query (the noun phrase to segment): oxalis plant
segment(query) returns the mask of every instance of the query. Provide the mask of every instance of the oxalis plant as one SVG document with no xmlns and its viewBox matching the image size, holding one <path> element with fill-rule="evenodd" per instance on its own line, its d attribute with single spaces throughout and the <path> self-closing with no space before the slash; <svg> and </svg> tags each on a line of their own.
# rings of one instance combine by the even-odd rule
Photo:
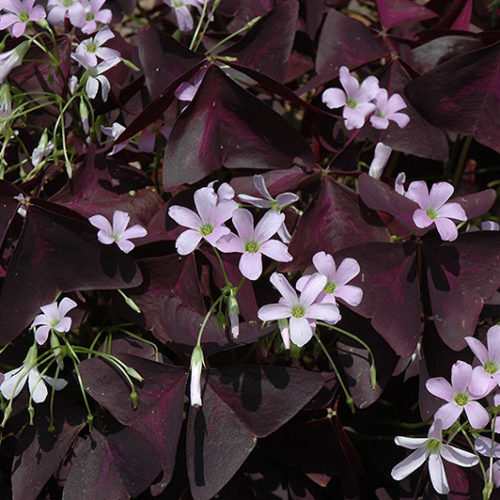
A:
<svg viewBox="0 0 500 500">
<path fill-rule="evenodd" d="M 0 466 L 2 498 L 27 499 L 268 498 L 496 498 L 500 484 L 500 423 L 500 215 L 498 201 L 500 136 L 498 2 L 385 0 L 350 2 L 205 0 L 121 1 L 6 0 L 0 3 Z"/>
</svg>

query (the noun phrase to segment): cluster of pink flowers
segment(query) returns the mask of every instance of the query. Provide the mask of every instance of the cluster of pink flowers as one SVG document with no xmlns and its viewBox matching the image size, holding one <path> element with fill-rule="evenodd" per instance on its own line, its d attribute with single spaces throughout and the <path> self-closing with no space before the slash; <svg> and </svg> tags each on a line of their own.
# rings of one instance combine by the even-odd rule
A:
<svg viewBox="0 0 500 500">
<path fill-rule="evenodd" d="M 112 14 L 110 9 L 102 8 L 106 0 L 48 0 L 49 13 L 47 18 L 50 23 L 54 25 L 63 25 L 66 18 L 75 27 L 80 28 L 83 33 L 88 34 L 94 33 L 98 27 L 98 22 L 105 25 L 111 23 Z"/>
<path fill-rule="evenodd" d="M 428 438 L 408 438 L 399 436 L 394 439 L 397 445 L 416 450 L 404 460 L 393 468 L 392 475 L 394 479 L 401 480 L 413 472 L 428 459 L 431 482 L 438 493 L 446 494 L 450 491 L 441 458 L 464 467 L 475 466 L 479 461 L 478 453 L 490 457 L 500 458 L 500 444 L 492 442 L 490 438 L 477 437 L 474 444 L 475 454 L 442 443 L 442 431 L 451 428 L 464 413 L 471 427 L 477 430 L 484 430 L 490 420 L 489 412 L 479 401 L 490 395 L 500 384 L 500 324 L 488 328 L 486 347 L 480 341 L 472 337 L 466 337 L 466 341 L 476 357 L 476 362 L 474 367 L 462 361 L 457 361 L 453 366 L 451 372 L 451 383 L 442 377 L 430 378 L 425 385 L 429 392 L 446 402 L 434 413 L 434 423 L 429 431 Z M 500 487 L 500 466 L 497 461 L 492 470 L 493 482 L 496 487 Z M 500 394 L 494 394 L 494 404 L 497 408 L 500 404 Z M 492 423 L 496 432 L 500 432 L 500 424 L 497 428 L 496 418 Z"/>
<path fill-rule="evenodd" d="M 407 107 L 401 96 L 397 93 L 389 96 L 386 89 L 380 88 L 378 79 L 371 75 L 360 84 L 356 78 L 349 74 L 349 70 L 346 66 L 342 66 L 339 71 L 339 77 L 343 90 L 338 88 L 329 88 L 323 92 L 322 100 L 329 109 L 343 108 L 343 116 L 345 120 L 345 126 L 347 130 L 362 128 L 369 117 L 371 125 L 377 129 L 388 129 L 390 119 L 397 123 L 400 128 L 404 128 L 409 123 L 409 116 L 399 111 Z"/>
</svg>

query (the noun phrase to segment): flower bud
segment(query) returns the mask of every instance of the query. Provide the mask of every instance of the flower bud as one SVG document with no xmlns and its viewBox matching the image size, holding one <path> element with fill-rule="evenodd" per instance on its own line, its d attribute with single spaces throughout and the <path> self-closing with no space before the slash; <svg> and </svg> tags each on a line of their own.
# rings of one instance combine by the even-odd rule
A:
<svg viewBox="0 0 500 500">
<path fill-rule="evenodd" d="M 11 95 L 10 91 L 10 87 L 8 83 L 4 83 L 0 89 L 0 120 L 6 120 L 11 116 L 12 112 Z"/>
<path fill-rule="evenodd" d="M 374 157 L 370 165 L 369 170 L 369 175 L 379 180 L 390 156 L 392 149 L 381 142 L 378 142 L 375 148 Z"/>
<path fill-rule="evenodd" d="M 235 295 L 235 291 L 231 289 L 231 292 L 228 298 L 228 314 L 230 319 L 232 338 L 237 340 L 239 333 L 239 308 L 237 300 Z"/>
<path fill-rule="evenodd" d="M 191 407 L 196 405 L 200 406 L 202 405 L 201 394 L 201 372 L 204 365 L 205 365 L 203 353 L 202 349 L 200 345 L 196 345 L 193 350 L 191 360 L 191 366 L 190 364 L 191 372 L 190 393 Z"/>
<path fill-rule="evenodd" d="M 286 318 L 280 318 L 282 319 L 278 319 L 278 324 L 285 349 L 290 349 L 290 336 L 288 319 Z"/>
</svg>

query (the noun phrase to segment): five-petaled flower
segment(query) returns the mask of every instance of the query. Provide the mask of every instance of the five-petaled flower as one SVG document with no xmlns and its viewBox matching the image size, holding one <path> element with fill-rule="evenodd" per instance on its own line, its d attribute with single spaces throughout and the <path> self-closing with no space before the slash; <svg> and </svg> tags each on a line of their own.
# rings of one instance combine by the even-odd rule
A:
<svg viewBox="0 0 500 500">
<path fill-rule="evenodd" d="M 452 196 L 454 189 L 452 185 L 446 182 L 435 183 L 431 188 L 430 194 L 425 181 L 415 181 L 410 184 L 405 196 L 417 203 L 420 208 L 415 210 L 413 217 L 413 221 L 418 228 L 426 228 L 434 223 L 443 241 L 453 241 L 458 237 L 458 232 L 455 224 L 451 219 L 462 221 L 467 220 L 467 216 L 462 206 L 458 203 L 445 203 Z"/>
<path fill-rule="evenodd" d="M 292 260 L 292 256 L 288 252 L 286 245 L 280 241 L 270 239 L 278 230 L 283 223 L 284 215 L 273 211 L 268 211 L 257 224 L 254 230 L 254 220 L 252 215 L 247 209 L 236 209 L 233 214 L 232 221 L 238 233 L 238 237 L 233 233 L 224 236 L 217 242 L 217 246 L 222 252 L 231 253 L 242 253 L 239 263 L 239 267 L 241 274 L 250 280 L 255 280 L 259 278 L 262 273 L 262 254 L 263 254 L 279 262 L 288 262 Z"/>
<path fill-rule="evenodd" d="M 373 127 L 377 129 L 387 129 L 389 125 L 389 120 L 396 122 L 400 128 L 404 128 L 409 123 L 410 119 L 408 115 L 404 113 L 397 112 L 407 107 L 402 97 L 397 93 L 389 97 L 386 89 L 380 89 L 374 97 L 376 108 L 370 118 L 370 122 Z"/>
<path fill-rule="evenodd" d="M 95 215 L 89 218 L 89 222 L 95 227 L 99 229 L 97 236 L 99 241 L 103 244 L 108 245 L 115 243 L 125 253 L 129 253 L 136 245 L 128 240 L 147 236 L 147 230 L 142 226 L 137 224 L 127 229 L 127 227 L 130 221 L 130 217 L 128 213 L 116 209 L 113 214 L 113 225 L 102 215 Z"/>
<path fill-rule="evenodd" d="M 321 302 L 336 304 L 336 298 L 341 299 L 348 304 L 355 307 L 360 304 L 363 296 L 363 291 L 358 287 L 346 284 L 359 274 L 360 270 L 360 266 L 356 260 L 352 258 L 347 258 L 343 260 L 337 270 L 334 258 L 330 255 L 322 251 L 317 253 L 313 257 L 313 263 L 318 273 L 324 276 L 327 280 L 323 290 L 318 297 L 318 301 Z M 297 282 L 296 287 L 299 291 L 303 291 L 307 283 L 315 275 L 303 275 Z"/>
<path fill-rule="evenodd" d="M 108 27 L 104 27 L 93 37 L 82 41 L 76 48 L 75 53 L 81 55 L 83 59 L 85 59 L 89 67 L 93 67 L 97 65 L 98 61 L 97 58 L 106 61 L 113 61 L 120 62 L 120 54 L 117 50 L 106 47 L 102 47 L 108 40 L 114 38 L 114 35 Z"/>
<path fill-rule="evenodd" d="M 51 330 L 61 333 L 70 331 L 72 319 L 66 316 L 69 311 L 77 306 L 76 302 L 65 296 L 60 303 L 55 302 L 40 307 L 43 313 L 44 314 L 37 315 L 30 327 L 31 328 L 37 327 L 35 334 L 36 341 L 41 345 L 45 343 Z"/>
<path fill-rule="evenodd" d="M 265 183 L 264 177 L 261 175 L 254 175 L 253 179 L 255 187 L 260 194 L 264 197 L 264 199 L 249 195 L 243 194 L 238 195 L 239 199 L 254 206 L 261 208 L 267 208 L 279 212 L 285 207 L 294 203 L 299 199 L 296 194 L 289 192 L 282 193 L 273 198 L 270 194 Z M 283 242 L 288 244 L 292 238 L 284 222 L 284 220 L 277 233 L 280 238 Z"/>
<path fill-rule="evenodd" d="M 435 420 L 429 430 L 427 438 L 412 438 L 401 436 L 395 436 L 395 443 L 399 446 L 414 450 L 410 455 L 392 469 L 391 474 L 394 480 L 401 480 L 405 478 L 421 466 L 427 459 L 429 463 L 429 472 L 432 484 L 435 490 L 440 494 L 446 494 L 450 491 L 442 459 L 463 467 L 471 467 L 475 465 L 479 462 L 479 456 L 447 444 L 442 443 L 442 422 L 439 420 Z"/>
<path fill-rule="evenodd" d="M 105 0 L 79 0 L 83 7 L 84 14 L 74 25 L 78 27 L 86 34 L 93 34 L 97 29 L 97 23 L 108 24 L 111 22 L 112 17 L 112 13 L 110 9 L 101 9 L 105 2 Z"/>
<path fill-rule="evenodd" d="M 211 185 L 197 190 L 194 195 L 194 202 L 198 213 L 184 207 L 176 205 L 169 207 L 168 215 L 180 225 L 189 228 L 178 236 L 176 243 L 176 248 L 179 254 L 186 255 L 193 252 L 202 239 L 205 239 L 210 245 L 215 246 L 221 236 L 229 234 L 230 230 L 222 224 L 230 219 L 237 207 L 237 203 L 229 198 L 230 192 L 234 192 L 230 186 L 225 183 L 219 187 L 218 193 L 216 193 Z"/>
<path fill-rule="evenodd" d="M 345 126 L 347 130 L 358 129 L 363 126 L 368 116 L 376 109 L 376 105 L 371 102 L 379 90 L 379 82 L 377 78 L 373 76 L 367 77 L 360 85 L 357 79 L 350 75 L 348 68 L 346 66 L 342 66 L 339 71 L 339 78 L 344 90 L 336 88 L 330 88 L 324 91 L 322 99 L 326 106 L 332 109 L 343 107 L 343 116 L 345 119 Z"/>
<path fill-rule="evenodd" d="M 50 10 L 47 17 L 48 22 L 54 25 L 63 25 L 67 15 L 72 26 L 79 26 L 83 24 L 85 17 L 85 10 L 79 0 L 49 0 L 47 5 Z"/>
<path fill-rule="evenodd" d="M 2 0 L 1 5 L 2 9 L 9 12 L 0 16 L 0 31 L 12 26 L 12 36 L 19 37 L 23 35 L 26 29 L 26 26 L 29 21 L 37 21 L 46 17 L 45 9 L 40 5 L 34 6 L 35 0 Z"/>
<path fill-rule="evenodd" d="M 439 398 L 443 399 L 447 402 L 435 412 L 434 418 L 442 421 L 443 428 L 447 429 L 456 422 L 464 410 L 472 427 L 479 429 L 485 427 L 489 420 L 489 413 L 476 401 L 487 394 L 489 387 L 489 380 L 483 388 L 483 394 L 472 394 L 470 390 L 470 386 L 474 387 L 477 391 L 480 386 L 479 381 L 476 381 L 477 375 L 469 364 L 459 360 L 452 366 L 451 375 L 451 385 L 447 380 L 442 377 L 429 378 L 426 383 L 426 388 L 430 393 Z"/>
<path fill-rule="evenodd" d="M 328 303 L 317 303 L 318 296 L 324 288 L 327 282 L 327 278 L 320 274 L 315 274 L 308 280 L 299 297 L 284 275 L 274 272 L 269 280 L 278 290 L 282 296 L 279 303 L 263 305 L 258 311 L 258 317 L 263 321 L 271 321 L 289 318 L 289 334 L 292 342 L 300 347 L 306 343 L 312 338 L 315 326 L 315 320 L 322 320 L 331 323 L 337 322 L 340 318 L 338 307 L 334 304 Z"/>
<path fill-rule="evenodd" d="M 471 385 L 470 389 L 472 393 L 484 394 L 484 387 L 489 386 L 488 393 L 500 384 L 500 325 L 495 325 L 490 327 L 487 333 L 487 348 L 478 340 L 473 337 L 464 337 L 467 343 L 481 364 L 473 369 L 477 373 L 473 382 L 479 386 Z"/>
<path fill-rule="evenodd" d="M 37 367 L 37 353 L 36 344 L 30 348 L 26 357 L 23 363 L 20 367 L 16 368 L 5 373 L 3 382 L 0 385 L 0 391 L 5 398 L 11 400 L 19 394 L 28 380 L 29 391 L 34 402 L 39 403 L 44 402 L 48 394 L 47 388 L 45 382 L 52 386 L 57 390 L 61 390 L 67 385 L 67 381 L 59 378 L 55 379 L 46 375 L 41 375 Z"/>
</svg>

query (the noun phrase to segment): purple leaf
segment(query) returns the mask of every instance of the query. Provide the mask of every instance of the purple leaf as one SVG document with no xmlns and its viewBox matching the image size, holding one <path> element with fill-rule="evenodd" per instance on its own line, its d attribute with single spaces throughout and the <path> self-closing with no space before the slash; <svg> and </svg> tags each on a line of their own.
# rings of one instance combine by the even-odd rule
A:
<svg viewBox="0 0 500 500">
<path fill-rule="evenodd" d="M 2 345 L 14 339 L 33 319 L 39 311 L 40 306 L 52 302 L 58 291 L 129 288 L 141 284 L 142 277 L 131 257 L 124 254 L 114 245 L 110 247 L 100 244 L 97 239 L 97 232 L 89 223 L 32 205 L 28 209 L 24 227 L 17 245 L 9 263 L 0 298 L 0 341 Z M 63 208 L 55 205 L 44 203 L 45 207 Z"/>
<path fill-rule="evenodd" d="M 238 42 L 220 54 L 222 56 L 236 57 L 239 66 L 247 67 L 281 82 L 284 80 L 286 65 L 290 57 L 295 34 L 299 6 L 297 0 L 286 0 L 281 3 L 257 22 L 247 34 Z"/>
<path fill-rule="evenodd" d="M 433 18 L 438 17 L 436 13 L 422 5 L 409 0 L 376 0 L 377 7 L 380 17 L 381 23 L 384 29 L 389 29 L 395 26 L 406 23 L 418 22 Z"/>
<path fill-rule="evenodd" d="M 416 79 L 406 87 L 406 94 L 414 107 L 433 124 L 450 131 L 467 135 L 472 134 L 478 142 L 500 152 L 500 136 L 492 132 L 500 128 L 500 41 L 489 46 L 458 56 Z"/>
<path fill-rule="evenodd" d="M 422 242 L 427 271 L 429 294 L 434 321 L 437 331 L 445 343 L 454 350 L 462 350 L 466 345 L 464 337 L 473 335 L 484 303 L 500 286 L 500 236 L 498 232 L 487 231 L 462 234 L 452 243 L 446 243 L 439 240 L 429 239 Z"/>
<path fill-rule="evenodd" d="M 135 431 L 129 428 L 124 428 L 114 433 L 103 435 L 94 427 L 89 437 L 78 445 L 74 451 L 74 456 L 69 474 L 66 480 L 63 495 L 66 500 L 92 500 L 99 498 L 118 499 L 135 497 L 144 491 L 161 471 L 160 462 L 154 448 Z"/>
<path fill-rule="evenodd" d="M 193 183 L 220 169 L 221 165 L 227 168 L 273 169 L 287 168 L 294 164 L 308 168 L 312 166 L 314 159 L 312 152 L 304 139 L 281 117 L 230 79 L 217 66 L 210 66 L 193 101 L 181 115 L 175 125 L 170 136 L 166 151 L 163 169 L 163 183 L 166 190 L 170 189 L 183 183 Z"/>
<path fill-rule="evenodd" d="M 349 283 L 363 289 L 363 298 L 359 306 L 352 309 L 359 314 L 367 318 L 371 318 L 371 324 L 398 355 L 405 357 L 411 356 L 415 350 L 420 333 L 420 303 L 416 263 L 416 249 L 414 243 L 369 243 L 348 248 L 334 254 L 335 261 L 340 262 L 343 258 L 350 257 L 357 260 L 361 270 L 359 275 Z"/>
<path fill-rule="evenodd" d="M 361 23 L 350 18 L 331 8 L 326 18 L 320 35 L 316 63 L 316 71 L 321 77 L 322 83 L 337 77 L 340 66 L 347 66 L 351 71 L 361 66 L 388 56 L 391 52 L 382 46 L 372 31 Z"/>
<path fill-rule="evenodd" d="M 139 30 L 137 36 L 137 41 L 140 60 L 145 73 L 146 83 L 150 96 L 155 97 L 173 82 L 197 65 L 201 63 L 204 59 L 201 55 L 190 51 L 183 45 L 170 36 L 165 36 L 154 27 L 150 26 Z"/>
<path fill-rule="evenodd" d="M 321 250 L 332 254 L 340 249 L 371 241 L 386 242 L 390 240 L 387 230 L 377 215 L 360 202 L 359 196 L 352 190 L 327 177 L 322 177 L 318 194 L 301 217 L 293 234 L 289 249 L 294 259 L 292 263 L 286 265 L 287 270 L 302 270 L 311 265 L 312 255 Z"/>
<path fill-rule="evenodd" d="M 34 427 L 26 425 L 19 438 L 18 444 L 12 467 L 12 500 L 35 500 L 48 480 L 57 472 L 75 438 L 85 425 L 83 411 L 63 396 L 57 395 L 54 411 L 54 422 L 55 429 L 52 433 L 48 431 L 49 421 L 49 415 L 45 412 L 49 408 L 37 409 Z"/>
<path fill-rule="evenodd" d="M 296 414 L 320 389 L 323 383 L 323 379 L 320 374 L 283 367 L 232 367 L 208 370 L 208 376 L 203 391 L 203 407 L 191 408 L 188 419 L 186 443 L 188 474 L 194 499 L 209 499 L 218 492 L 236 472 L 256 444 L 256 437 L 265 437 L 280 427 Z"/>
<path fill-rule="evenodd" d="M 152 445 L 160 457 L 163 471 L 163 476 L 159 484 L 154 485 L 161 490 L 170 482 L 174 469 L 177 446 L 181 428 L 185 389 L 187 376 L 185 368 L 153 362 L 136 356 L 120 355 L 120 359 L 126 364 L 134 368 L 144 379 L 141 385 L 136 384 L 136 390 L 138 395 L 136 411 L 132 406 L 130 399 L 130 387 L 114 367 L 99 358 L 93 358 L 82 362 L 79 366 L 85 389 L 97 402 L 103 406 L 122 424 L 135 430 Z"/>
</svg>

